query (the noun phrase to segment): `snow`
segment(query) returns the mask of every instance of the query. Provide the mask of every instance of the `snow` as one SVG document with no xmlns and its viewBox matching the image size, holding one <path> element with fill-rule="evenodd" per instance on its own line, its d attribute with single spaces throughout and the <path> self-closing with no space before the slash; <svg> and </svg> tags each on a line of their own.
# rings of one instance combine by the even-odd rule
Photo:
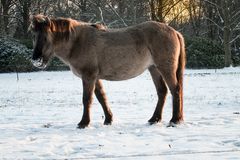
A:
<svg viewBox="0 0 240 160">
<path fill-rule="evenodd" d="M 231 67 L 217 70 L 186 70 L 184 78 L 184 108 L 185 122 L 177 127 L 167 127 L 169 121 L 171 117 L 171 96 L 169 95 L 166 102 L 163 115 L 163 122 L 155 125 L 148 125 L 147 121 L 151 116 L 154 110 L 157 100 L 157 96 L 148 71 L 136 78 L 125 81 L 115 82 L 103 81 L 106 91 L 114 116 L 114 121 L 112 126 L 103 126 L 103 112 L 100 105 L 95 98 L 92 108 L 92 118 L 91 125 L 85 129 L 77 129 L 76 127 L 82 116 L 82 104 L 81 100 L 82 92 L 81 80 L 73 75 L 70 71 L 58 72 L 47 72 L 19 73 L 19 82 L 15 73 L 7 74 L 0 74 L 0 159 L 138 159 L 221 159 L 239 159 L 240 154 L 240 68 Z"/>
</svg>

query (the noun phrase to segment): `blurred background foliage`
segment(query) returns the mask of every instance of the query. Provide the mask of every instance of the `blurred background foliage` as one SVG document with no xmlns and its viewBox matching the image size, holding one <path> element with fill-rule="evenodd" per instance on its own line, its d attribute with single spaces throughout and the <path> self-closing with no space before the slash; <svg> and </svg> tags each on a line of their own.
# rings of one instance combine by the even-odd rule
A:
<svg viewBox="0 0 240 160">
<path fill-rule="evenodd" d="M 117 28 L 131 26 L 149 20 L 153 20 L 166 23 L 182 33 L 185 37 L 187 54 L 187 68 L 218 68 L 227 67 L 231 65 L 236 66 L 240 65 L 240 0 L 0 0 L 0 72 L 21 72 L 36 71 L 37 69 L 33 67 L 30 61 L 32 50 L 32 42 L 28 30 L 30 15 L 39 14 L 43 14 L 52 17 L 69 17 L 86 22 L 97 23 L 102 23 L 111 28 Z M 46 70 L 64 70 L 69 68 L 59 61 L 60 60 L 54 59 Z"/>
</svg>

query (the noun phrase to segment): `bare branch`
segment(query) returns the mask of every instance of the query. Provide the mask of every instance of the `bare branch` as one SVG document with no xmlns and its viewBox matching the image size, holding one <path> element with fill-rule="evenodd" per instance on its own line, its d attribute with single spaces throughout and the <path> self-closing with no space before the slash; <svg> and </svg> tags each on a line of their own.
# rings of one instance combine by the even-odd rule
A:
<svg viewBox="0 0 240 160">
<path fill-rule="evenodd" d="M 121 20 L 125 27 L 129 26 L 125 23 L 124 19 L 117 13 L 117 11 L 110 5 L 112 4 L 108 3 L 107 4 L 109 7 L 120 20 Z"/>
<path fill-rule="evenodd" d="M 7 15 L 0 14 L 0 16 L 5 17 L 17 19 L 17 20 L 22 21 L 21 19 L 15 16 Z"/>
<path fill-rule="evenodd" d="M 98 7 L 99 11 L 100 11 L 100 15 L 102 23 L 105 25 L 104 18 L 103 17 L 103 13 L 101 7 Z"/>
<path fill-rule="evenodd" d="M 220 19 L 221 22 L 224 23 L 224 20 L 219 10 L 219 8 L 216 8 L 218 13 L 218 15 Z"/>
<path fill-rule="evenodd" d="M 233 16 L 231 16 L 233 20 L 234 18 L 235 20 L 235 16 L 237 18 L 239 16 L 240 12 L 240 10 L 236 12 L 236 14 L 235 12 Z"/>
<path fill-rule="evenodd" d="M 205 16 L 204 17 L 205 19 L 209 21 L 215 25 L 222 31 L 223 31 L 223 27 L 222 27 L 219 25 L 213 20 Z"/>
<path fill-rule="evenodd" d="M 202 0 L 205 2 L 211 5 L 216 7 L 217 8 L 223 9 L 222 8 L 222 7 L 217 4 L 212 2 L 208 0 Z"/>
<path fill-rule="evenodd" d="M 124 20 L 117 12 L 113 7 L 113 5 L 112 7 L 109 1 L 107 4 L 107 5 L 111 10 L 120 20 L 124 25 L 124 26 L 128 26 L 125 22 Z M 99 7 L 96 3 L 90 0 L 89 1 L 90 3 L 98 7 Z M 102 20 L 103 20 L 102 14 L 101 16 Z M 100 12 L 101 14 L 102 9 Z"/>
<path fill-rule="evenodd" d="M 180 11 L 182 12 L 180 12 L 167 24 L 171 25 L 172 21 L 173 23 L 175 19 L 176 20 L 181 13 L 185 10 L 187 9 L 185 8 Z"/>
<path fill-rule="evenodd" d="M 239 30 L 240 28 L 240 22 L 238 22 L 232 30 L 235 31 Z"/>
<path fill-rule="evenodd" d="M 168 9 L 163 17 L 164 19 L 172 9 L 173 8 L 179 3 L 183 0 L 179 0 L 170 7 Z M 182 12 L 181 10 L 180 14 Z"/>
<path fill-rule="evenodd" d="M 222 45 L 224 41 L 220 35 L 217 37 L 220 39 L 221 43 Z"/>
<path fill-rule="evenodd" d="M 237 35 L 234 39 L 229 42 L 230 44 L 234 42 L 235 41 L 240 38 L 240 35 Z"/>
<path fill-rule="evenodd" d="M 232 26 L 230 27 L 234 29 L 232 30 L 234 30 L 239 27 L 240 23 L 240 15 L 238 18 L 237 16 L 234 20 L 233 18 L 232 21 L 230 25 Z"/>
</svg>

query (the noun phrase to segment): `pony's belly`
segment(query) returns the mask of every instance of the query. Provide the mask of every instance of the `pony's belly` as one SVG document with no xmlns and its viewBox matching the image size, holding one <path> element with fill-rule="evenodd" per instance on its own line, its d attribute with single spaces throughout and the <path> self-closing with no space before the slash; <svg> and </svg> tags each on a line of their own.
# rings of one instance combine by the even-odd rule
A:
<svg viewBox="0 0 240 160">
<path fill-rule="evenodd" d="M 122 73 L 113 73 L 101 76 L 100 75 L 100 79 L 103 79 L 113 81 L 118 81 L 130 79 L 136 77 L 144 72 L 146 69 L 136 72 L 132 73 L 134 72 Z"/>
<path fill-rule="evenodd" d="M 141 63 L 131 63 L 125 64 L 121 66 L 115 66 L 113 65 L 110 70 L 109 68 L 101 71 L 100 76 L 100 79 L 103 79 L 113 81 L 118 81 L 130 79 L 138 76 L 144 72 L 145 70 L 149 68 L 149 66 L 153 65 L 153 62 L 151 57 L 150 57 L 146 59 L 142 59 L 142 61 L 138 61 Z"/>
</svg>

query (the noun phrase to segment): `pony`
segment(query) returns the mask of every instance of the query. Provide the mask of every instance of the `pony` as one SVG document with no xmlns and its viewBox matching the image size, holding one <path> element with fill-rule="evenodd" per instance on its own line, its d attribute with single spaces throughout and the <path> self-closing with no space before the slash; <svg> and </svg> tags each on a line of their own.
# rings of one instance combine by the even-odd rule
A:
<svg viewBox="0 0 240 160">
<path fill-rule="evenodd" d="M 101 80 L 118 81 L 130 79 L 135 77 L 147 70 L 149 71 L 156 89 L 158 97 L 158 101 L 152 117 L 148 121 L 150 125 L 161 121 L 163 108 L 168 90 L 170 90 L 172 97 L 172 117 L 169 124 L 180 124 L 183 120 L 183 76 L 185 65 L 185 45 L 183 36 L 177 31 L 166 24 L 153 21 L 149 21 L 136 25 L 118 29 L 109 29 L 103 25 L 89 23 L 78 21 L 68 18 L 52 18 L 42 15 L 35 15 L 31 17 L 31 24 L 29 28 L 32 32 L 34 48 L 32 58 L 33 65 L 39 68 L 45 68 L 50 60 L 53 56 L 57 57 L 70 67 L 71 72 L 82 79 L 83 91 L 82 102 L 83 100 L 83 113 L 82 118 L 78 125 L 79 128 L 84 128 L 88 126 L 90 122 L 90 112 L 93 96 L 95 94 L 104 112 L 105 117 L 104 124 L 108 125 L 112 124 L 113 119 L 113 115 L 109 106 Z"/>
</svg>

